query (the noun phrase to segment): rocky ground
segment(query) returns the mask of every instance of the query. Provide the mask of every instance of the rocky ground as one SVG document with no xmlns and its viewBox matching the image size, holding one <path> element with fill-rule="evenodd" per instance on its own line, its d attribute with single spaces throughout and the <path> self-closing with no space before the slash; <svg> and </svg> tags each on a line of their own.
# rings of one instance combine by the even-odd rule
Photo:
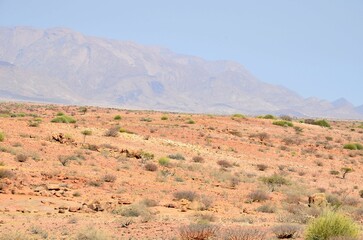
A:
<svg viewBox="0 0 363 240">
<path fill-rule="evenodd" d="M 322 192 L 328 208 L 336 207 L 362 226 L 363 220 L 363 150 L 350 150 L 343 147 L 348 144 L 363 143 L 363 126 L 361 122 L 345 121 L 329 121 L 331 127 L 308 124 L 296 119 L 277 125 L 279 120 L 253 117 L 205 115 L 111 109 L 105 108 L 30 104 L 20 103 L 0 103 L 0 239 L 183 239 L 184 235 L 202 228 L 218 239 L 228 239 L 226 235 L 236 231 L 253 233 L 256 239 L 277 239 L 281 227 L 287 227 L 295 239 L 302 239 L 309 220 L 318 216 L 323 206 L 316 204 L 308 205 L 308 196 Z M 61 123 L 68 120 L 73 123 Z"/>
</svg>

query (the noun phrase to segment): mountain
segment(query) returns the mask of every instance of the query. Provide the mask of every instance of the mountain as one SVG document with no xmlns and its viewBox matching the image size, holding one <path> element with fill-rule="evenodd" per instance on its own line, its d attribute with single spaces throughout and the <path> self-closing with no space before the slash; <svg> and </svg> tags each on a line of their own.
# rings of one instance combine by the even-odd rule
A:
<svg viewBox="0 0 363 240">
<path fill-rule="evenodd" d="M 298 116 L 362 119 L 363 113 L 358 111 L 350 104 L 343 101 L 332 103 L 314 98 L 305 99 L 294 92 L 283 87 L 269 84 L 258 80 L 241 65 L 231 61 L 207 61 L 198 57 L 177 54 L 165 48 L 153 46 L 146 46 L 127 41 L 119 41 L 86 36 L 65 28 L 55 28 L 43 30 L 26 27 L 2 28 L 0 30 L 0 98 L 7 99 L 75 104 L 111 106 L 126 108 L 164 110 L 169 111 L 223 113 L 229 114 L 239 112 L 250 114 L 261 114 L 265 113 L 282 114 L 291 114 Z"/>
</svg>

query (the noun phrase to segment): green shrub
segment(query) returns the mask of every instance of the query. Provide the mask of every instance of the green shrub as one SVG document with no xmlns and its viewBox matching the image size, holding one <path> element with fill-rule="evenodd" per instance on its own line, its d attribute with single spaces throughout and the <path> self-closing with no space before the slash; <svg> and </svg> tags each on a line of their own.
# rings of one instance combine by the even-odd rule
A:
<svg viewBox="0 0 363 240">
<path fill-rule="evenodd" d="M 114 118 L 114 120 L 121 120 L 123 118 L 119 115 L 116 115 Z"/>
<path fill-rule="evenodd" d="M 323 120 L 315 120 L 314 123 L 314 125 L 317 125 L 323 127 L 328 127 L 329 129 L 330 125 L 328 122 L 329 121 Z"/>
<path fill-rule="evenodd" d="M 293 123 L 288 121 L 282 120 L 278 120 L 280 121 L 274 121 L 273 124 L 278 126 L 287 127 L 293 127 Z"/>
<path fill-rule="evenodd" d="M 343 147 L 344 149 L 353 150 L 361 150 L 363 149 L 363 145 L 358 143 L 348 143 L 349 144 L 345 144 Z"/>
<path fill-rule="evenodd" d="M 76 123 L 76 120 L 70 116 L 64 115 L 60 115 L 62 116 L 57 116 L 57 117 L 51 120 L 51 122 L 56 123 Z"/>
<path fill-rule="evenodd" d="M 264 183 L 268 186 L 271 191 L 274 191 L 276 186 L 288 185 L 289 183 L 289 181 L 282 176 L 275 173 L 275 174 L 272 175 L 268 177 L 262 177 L 261 180 Z"/>
<path fill-rule="evenodd" d="M 190 118 L 187 122 L 187 124 L 195 124 L 195 121 L 191 119 Z"/>
<path fill-rule="evenodd" d="M 232 119 L 245 119 L 246 118 L 245 115 L 241 114 L 233 114 L 232 117 Z"/>
<path fill-rule="evenodd" d="M 323 120 L 306 119 L 305 119 L 304 122 L 304 123 L 313 125 L 317 125 L 323 127 L 328 127 L 329 129 L 330 125 L 328 121 L 323 119 Z"/>
<path fill-rule="evenodd" d="M 163 157 L 159 159 L 158 162 L 161 166 L 168 166 L 170 163 L 170 159 L 166 157 Z"/>
<path fill-rule="evenodd" d="M 260 116 L 260 118 L 267 119 L 276 119 L 275 116 L 274 116 L 270 114 L 266 114 L 268 115 Z"/>
<path fill-rule="evenodd" d="M 168 120 L 168 116 L 164 115 L 161 117 L 161 120 Z"/>
<path fill-rule="evenodd" d="M 2 132 L 0 132 L 0 142 L 3 142 L 5 139 L 5 134 Z"/>
<path fill-rule="evenodd" d="M 305 240 L 328 240 L 333 237 L 349 237 L 358 239 L 360 232 L 360 228 L 358 224 L 357 224 L 351 219 L 339 212 L 327 211 L 317 218 L 312 220 L 308 225 L 305 236 Z"/>
</svg>

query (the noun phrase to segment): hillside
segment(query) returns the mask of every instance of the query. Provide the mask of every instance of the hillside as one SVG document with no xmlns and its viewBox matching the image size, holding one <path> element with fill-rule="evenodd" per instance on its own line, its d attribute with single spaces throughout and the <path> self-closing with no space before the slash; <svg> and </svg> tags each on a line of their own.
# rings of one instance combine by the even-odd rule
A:
<svg viewBox="0 0 363 240">
<path fill-rule="evenodd" d="M 55 103 L 78 104 L 121 107 L 125 108 L 204 113 L 230 113 L 241 112 L 248 114 L 262 114 L 266 113 L 281 114 L 291 114 L 297 116 L 325 117 L 351 119 L 363 119 L 361 108 L 356 108 L 350 104 L 336 104 L 313 98 L 305 99 L 294 92 L 282 87 L 265 83 L 257 79 L 240 64 L 229 61 L 207 61 L 198 57 L 177 54 L 167 49 L 153 46 L 144 46 L 136 43 L 104 39 L 86 36 L 68 29 L 58 28 L 43 30 L 24 27 L 7 28 L 1 27 L 0 32 L 0 98 L 7 99 Z"/>
<path fill-rule="evenodd" d="M 279 124 L 278 119 L 246 118 L 240 115 L 226 116 L 127 110 L 110 108 L 28 104 L 22 103 L 0 103 L 0 239 L 186 239 L 183 234 L 203 229 L 215 235 L 217 239 L 228 239 L 227 234 L 252 234 L 253 239 L 276 239 L 282 226 L 287 227 L 296 239 L 304 239 L 304 233 L 310 219 L 317 217 L 322 212 L 323 206 L 312 203 L 309 208 L 308 196 L 317 193 L 323 193 L 329 205 L 347 214 L 358 224 L 363 225 L 363 188 L 363 150 L 351 150 L 343 148 L 347 143 L 359 143 L 346 148 L 356 149 L 363 141 L 363 126 L 361 122 L 347 121 L 331 121 L 329 128 L 295 121 Z M 61 123 L 68 120 L 73 123 Z"/>
</svg>

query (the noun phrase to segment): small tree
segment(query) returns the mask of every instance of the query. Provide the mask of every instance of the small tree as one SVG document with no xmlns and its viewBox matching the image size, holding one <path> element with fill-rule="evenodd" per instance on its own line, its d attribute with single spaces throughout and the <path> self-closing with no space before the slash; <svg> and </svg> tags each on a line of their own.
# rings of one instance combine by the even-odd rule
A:
<svg viewBox="0 0 363 240">
<path fill-rule="evenodd" d="M 85 143 L 86 137 L 87 136 L 88 136 L 92 135 L 92 131 L 90 130 L 84 130 L 80 133 L 82 133 L 84 137 L 84 139 L 83 143 Z"/>
<path fill-rule="evenodd" d="M 342 168 L 341 169 L 342 173 L 343 172 L 342 178 L 345 179 L 346 174 L 351 173 L 349 172 L 353 172 L 353 169 L 348 167 L 344 167 Z"/>
<path fill-rule="evenodd" d="M 275 191 L 276 186 L 288 185 L 289 183 L 289 181 L 282 176 L 279 175 L 275 173 L 275 174 L 272 175 L 268 177 L 262 177 L 261 180 L 264 183 L 268 186 L 271 191 L 271 192 Z"/>
</svg>

